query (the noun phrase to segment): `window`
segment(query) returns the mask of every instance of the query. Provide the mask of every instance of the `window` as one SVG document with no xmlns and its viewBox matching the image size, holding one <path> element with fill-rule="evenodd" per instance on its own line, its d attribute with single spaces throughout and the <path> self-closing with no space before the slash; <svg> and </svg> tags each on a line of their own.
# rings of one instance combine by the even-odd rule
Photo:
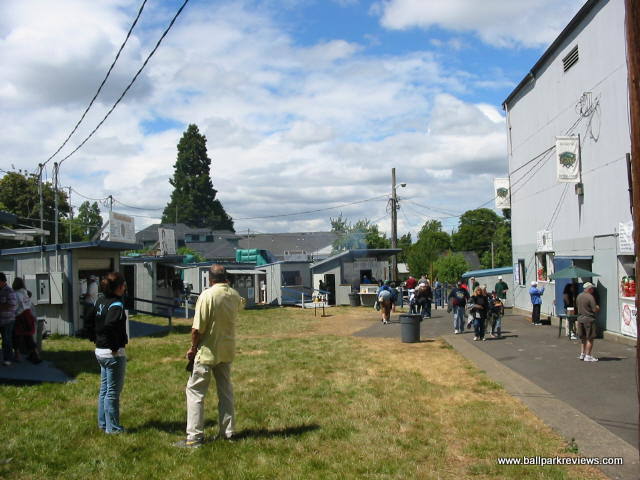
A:
<svg viewBox="0 0 640 480">
<path fill-rule="evenodd" d="M 577 45 L 562 59 L 564 72 L 566 72 L 574 65 L 578 62 L 579 58 L 578 46 Z"/>
<path fill-rule="evenodd" d="M 518 268 L 517 272 L 518 278 L 518 284 L 522 286 L 526 286 L 526 273 L 525 260 L 523 259 L 518 259 Z"/>
<path fill-rule="evenodd" d="M 300 271 L 282 271 L 282 284 L 285 286 L 302 285 L 302 279 Z"/>
<path fill-rule="evenodd" d="M 536 266 L 536 280 L 544 282 L 550 282 L 549 276 L 553 273 L 553 263 L 554 253 L 550 252 L 540 252 L 535 254 Z"/>
<path fill-rule="evenodd" d="M 214 242 L 214 236 L 212 235 L 206 235 L 206 242 Z"/>
</svg>

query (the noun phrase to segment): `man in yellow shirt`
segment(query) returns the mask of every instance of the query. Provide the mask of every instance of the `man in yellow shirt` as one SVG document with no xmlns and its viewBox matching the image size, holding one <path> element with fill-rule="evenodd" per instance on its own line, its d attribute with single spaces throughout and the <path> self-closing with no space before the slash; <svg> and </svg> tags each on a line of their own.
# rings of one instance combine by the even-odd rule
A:
<svg viewBox="0 0 640 480">
<path fill-rule="evenodd" d="M 191 334 L 191 346 L 187 353 L 187 358 L 194 361 L 193 370 L 186 387 L 187 407 L 187 438 L 175 444 L 176 446 L 198 448 L 204 441 L 204 401 L 212 375 L 215 379 L 218 397 L 219 429 L 220 438 L 230 439 L 234 432 L 234 415 L 233 392 L 231 380 L 231 366 L 235 352 L 235 326 L 239 311 L 244 308 L 245 300 L 227 282 L 226 269 L 221 265 L 216 264 L 211 266 L 209 273 L 210 287 L 201 293 L 196 304 L 195 313 Z"/>
</svg>

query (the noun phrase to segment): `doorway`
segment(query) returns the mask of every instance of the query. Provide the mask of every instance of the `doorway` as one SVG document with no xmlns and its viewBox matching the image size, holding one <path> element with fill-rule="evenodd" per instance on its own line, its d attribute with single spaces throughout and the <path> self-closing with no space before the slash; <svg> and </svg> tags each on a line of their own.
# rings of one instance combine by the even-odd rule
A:
<svg viewBox="0 0 640 480">
<path fill-rule="evenodd" d="M 328 305 L 335 305 L 336 298 L 335 274 L 325 274 L 324 279 L 325 287 L 328 292 Z"/>
</svg>

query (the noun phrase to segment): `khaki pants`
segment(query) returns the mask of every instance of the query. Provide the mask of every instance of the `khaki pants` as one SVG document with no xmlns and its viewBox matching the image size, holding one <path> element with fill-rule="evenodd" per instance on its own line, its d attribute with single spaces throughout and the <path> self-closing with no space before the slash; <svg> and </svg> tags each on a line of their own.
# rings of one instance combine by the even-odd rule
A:
<svg viewBox="0 0 640 480">
<path fill-rule="evenodd" d="M 186 387 L 187 409 L 187 427 L 186 431 L 188 440 L 204 440 L 204 401 L 212 376 L 215 378 L 218 398 L 218 421 L 220 436 L 229 437 L 233 435 L 235 426 L 234 417 L 234 409 L 233 388 L 231 382 L 231 363 L 220 363 L 214 366 L 201 364 L 196 362 Z"/>
</svg>

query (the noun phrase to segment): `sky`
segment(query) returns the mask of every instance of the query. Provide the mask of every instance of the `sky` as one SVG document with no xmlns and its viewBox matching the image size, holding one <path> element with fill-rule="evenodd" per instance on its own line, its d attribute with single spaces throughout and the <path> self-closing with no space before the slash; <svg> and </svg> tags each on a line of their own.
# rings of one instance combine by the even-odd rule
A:
<svg viewBox="0 0 640 480">
<path fill-rule="evenodd" d="M 331 219 L 341 215 L 353 222 L 367 217 L 388 234 L 391 225 L 387 205 L 391 189 L 391 169 L 396 168 L 399 201 L 398 232 L 415 234 L 426 220 L 439 219 L 447 231 L 456 227 L 460 213 L 484 205 L 493 208 L 493 178 L 507 175 L 506 136 L 502 103 L 582 5 L 585 0 L 485 0 L 191 0 L 131 89 L 95 135 L 60 166 L 60 185 L 71 188 L 71 204 L 77 206 L 87 199 L 115 198 L 114 210 L 134 217 L 137 230 L 158 222 L 169 199 L 178 141 L 189 124 L 196 124 L 207 139 L 213 185 L 226 211 L 234 218 L 236 232 L 328 231 Z M 140 8 L 142 0 L 2 0 L 0 8 L 0 172 L 19 169 L 33 172 L 60 147 L 91 100 Z M 43 172 L 50 181 L 53 161 L 63 159 L 95 128 L 138 70 L 181 4 L 183 0 L 149 0 L 109 79 L 77 132 Z"/>
</svg>

